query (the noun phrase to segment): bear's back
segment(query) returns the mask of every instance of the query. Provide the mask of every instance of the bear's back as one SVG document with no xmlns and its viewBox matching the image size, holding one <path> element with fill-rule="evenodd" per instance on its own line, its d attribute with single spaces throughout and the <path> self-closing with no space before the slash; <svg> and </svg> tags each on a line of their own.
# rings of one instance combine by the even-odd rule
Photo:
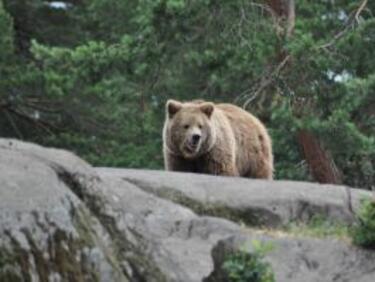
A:
<svg viewBox="0 0 375 282">
<path fill-rule="evenodd" d="M 220 114 L 227 118 L 232 129 L 237 146 L 236 158 L 236 162 L 241 174 L 253 174 L 249 169 L 257 166 L 252 162 L 260 157 L 273 162 L 272 149 L 271 140 L 265 127 L 261 121 L 253 115 L 239 107 L 231 104 L 223 104 L 215 104 L 216 108 L 220 110 Z"/>
<path fill-rule="evenodd" d="M 254 116 L 248 112 L 237 106 L 230 104 L 224 103 L 214 105 L 224 114 L 224 115 L 229 121 L 233 129 L 236 131 L 240 130 L 240 132 L 243 130 L 251 130 L 254 132 L 265 131 L 265 128 L 259 119 Z"/>
</svg>

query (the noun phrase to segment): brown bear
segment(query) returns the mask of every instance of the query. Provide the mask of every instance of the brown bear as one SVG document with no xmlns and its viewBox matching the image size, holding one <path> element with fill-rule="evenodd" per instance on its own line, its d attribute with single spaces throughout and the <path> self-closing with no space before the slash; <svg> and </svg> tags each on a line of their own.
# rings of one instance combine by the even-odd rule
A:
<svg viewBox="0 0 375 282">
<path fill-rule="evenodd" d="M 242 109 L 231 104 L 216 104 L 201 100 L 197 100 L 183 103 L 175 100 L 168 100 L 166 104 L 166 117 L 163 132 L 163 145 L 164 161 L 166 170 L 175 171 L 204 173 L 217 175 L 236 176 L 269 179 L 273 179 L 273 158 L 271 140 L 264 125 L 254 116 Z"/>
</svg>

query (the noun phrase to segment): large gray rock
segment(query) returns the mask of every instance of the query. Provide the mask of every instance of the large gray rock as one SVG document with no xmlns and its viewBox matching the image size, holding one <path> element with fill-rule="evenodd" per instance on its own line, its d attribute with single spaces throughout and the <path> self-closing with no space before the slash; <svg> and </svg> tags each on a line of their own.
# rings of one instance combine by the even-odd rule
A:
<svg viewBox="0 0 375 282">
<path fill-rule="evenodd" d="M 252 225 L 272 227 L 281 226 L 291 222 L 300 221 L 305 222 L 316 216 L 322 216 L 337 222 L 350 223 L 354 221 L 354 213 L 360 205 L 360 200 L 365 197 L 370 197 L 372 193 L 362 190 L 333 185 L 322 185 L 311 183 L 284 181 L 250 180 L 243 178 L 222 177 L 184 173 L 134 170 L 100 168 L 96 170 L 102 175 L 121 178 L 136 185 L 145 191 L 189 207 L 198 213 L 219 216 Z"/>
<path fill-rule="evenodd" d="M 119 213 L 115 211 L 104 194 L 106 185 L 92 167 L 71 153 L 62 150 L 46 149 L 36 145 L 3 138 L 0 142 L 0 179 L 3 183 L 0 187 L 0 206 L 3 212 L 0 222 L 0 268 L 5 271 L 0 272 L 0 281 L 16 277 L 22 277 L 21 281 L 35 278 L 38 281 L 90 281 L 165 281 L 164 274 L 160 272 L 158 266 L 152 262 L 140 241 L 133 242 L 129 234 L 133 234 L 130 228 L 125 232 L 118 223 L 124 221 Z M 30 234 L 34 236 L 27 240 L 32 249 L 23 243 L 24 239 L 20 234 Z M 87 254 L 93 253 L 92 257 L 86 258 Z M 55 250 L 55 244 L 61 249 Z M 9 261 L 8 257 L 17 258 Z M 9 242 L 13 243 L 9 250 Z M 56 236 L 59 241 L 54 242 Z"/>
<path fill-rule="evenodd" d="M 272 241 L 277 248 L 266 258 L 271 262 L 279 281 L 302 281 L 304 276 L 313 281 L 362 281 L 375 276 L 374 253 L 354 247 L 347 242 L 329 239 L 296 238 L 288 235 L 284 238 L 270 236 L 248 228 L 243 223 L 259 226 L 281 226 L 291 221 L 306 221 L 316 214 L 321 214 L 332 220 L 350 223 L 354 220 L 353 212 L 358 208 L 360 198 L 370 194 L 364 191 L 341 187 L 292 182 L 272 182 L 188 174 L 101 168 L 95 169 L 71 153 L 61 150 L 49 149 L 28 143 L 0 138 L 0 281 L 201 281 L 206 277 L 214 277 L 220 270 L 220 255 L 229 250 L 234 250 L 245 241 L 255 239 Z"/>
<path fill-rule="evenodd" d="M 59 177 L 50 161 L 45 162 L 43 158 L 36 157 L 35 151 L 44 149 L 39 147 L 16 142 L 8 142 L 9 148 L 2 142 L 0 146 L 0 281 L 93 281 L 97 280 L 108 281 L 128 281 L 116 259 L 108 233 L 69 187 Z M 59 151 L 54 151 L 65 158 L 61 165 L 71 166 L 72 170 L 87 167 L 84 162 L 70 154 Z M 11 144 L 24 145 L 28 148 L 24 151 L 13 149 Z M 46 159 L 51 151 L 45 150 Z"/>
</svg>

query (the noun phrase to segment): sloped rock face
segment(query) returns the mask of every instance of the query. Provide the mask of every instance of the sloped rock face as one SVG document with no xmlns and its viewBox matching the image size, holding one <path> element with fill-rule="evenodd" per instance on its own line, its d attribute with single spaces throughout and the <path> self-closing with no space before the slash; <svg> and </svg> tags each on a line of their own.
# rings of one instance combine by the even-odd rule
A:
<svg viewBox="0 0 375 282">
<path fill-rule="evenodd" d="M 357 248 L 340 240 L 286 237 L 265 235 L 245 227 L 244 223 L 258 228 L 271 227 L 280 227 L 291 221 L 307 222 L 313 216 L 319 214 L 331 220 L 349 224 L 354 221 L 353 213 L 358 208 L 360 199 L 371 194 L 364 191 L 337 186 L 325 186 L 307 183 L 263 181 L 165 172 L 98 168 L 94 168 L 69 152 L 46 148 L 13 140 L 0 139 L 0 281 L 204 281 L 221 281 L 220 267 L 226 253 L 234 251 L 253 239 L 272 242 L 276 248 L 265 258 L 271 263 L 278 281 L 375 281 L 375 253 Z"/>
<path fill-rule="evenodd" d="M 127 281 L 115 256 L 108 233 L 61 177 L 62 173 L 70 174 L 64 167 L 78 171 L 90 171 L 90 167 L 82 161 L 70 154 L 60 151 L 43 149 L 39 147 L 13 141 L 1 141 L 0 146 L 0 281 L 85 281 L 94 281 L 100 278 L 107 281 L 116 280 Z"/>
</svg>

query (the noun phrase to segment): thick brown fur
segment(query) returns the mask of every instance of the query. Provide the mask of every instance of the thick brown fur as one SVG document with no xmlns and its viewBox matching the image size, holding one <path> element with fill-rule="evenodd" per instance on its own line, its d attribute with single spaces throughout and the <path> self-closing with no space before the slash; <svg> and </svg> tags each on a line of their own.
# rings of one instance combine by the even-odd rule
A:
<svg viewBox="0 0 375 282">
<path fill-rule="evenodd" d="M 163 145 L 164 161 L 166 170 L 205 173 L 217 175 L 238 176 L 268 179 L 273 179 L 273 158 L 271 140 L 264 125 L 254 116 L 240 108 L 231 104 L 217 104 L 200 100 L 182 103 L 174 100 L 169 100 L 166 105 L 166 117 L 163 132 Z"/>
</svg>

